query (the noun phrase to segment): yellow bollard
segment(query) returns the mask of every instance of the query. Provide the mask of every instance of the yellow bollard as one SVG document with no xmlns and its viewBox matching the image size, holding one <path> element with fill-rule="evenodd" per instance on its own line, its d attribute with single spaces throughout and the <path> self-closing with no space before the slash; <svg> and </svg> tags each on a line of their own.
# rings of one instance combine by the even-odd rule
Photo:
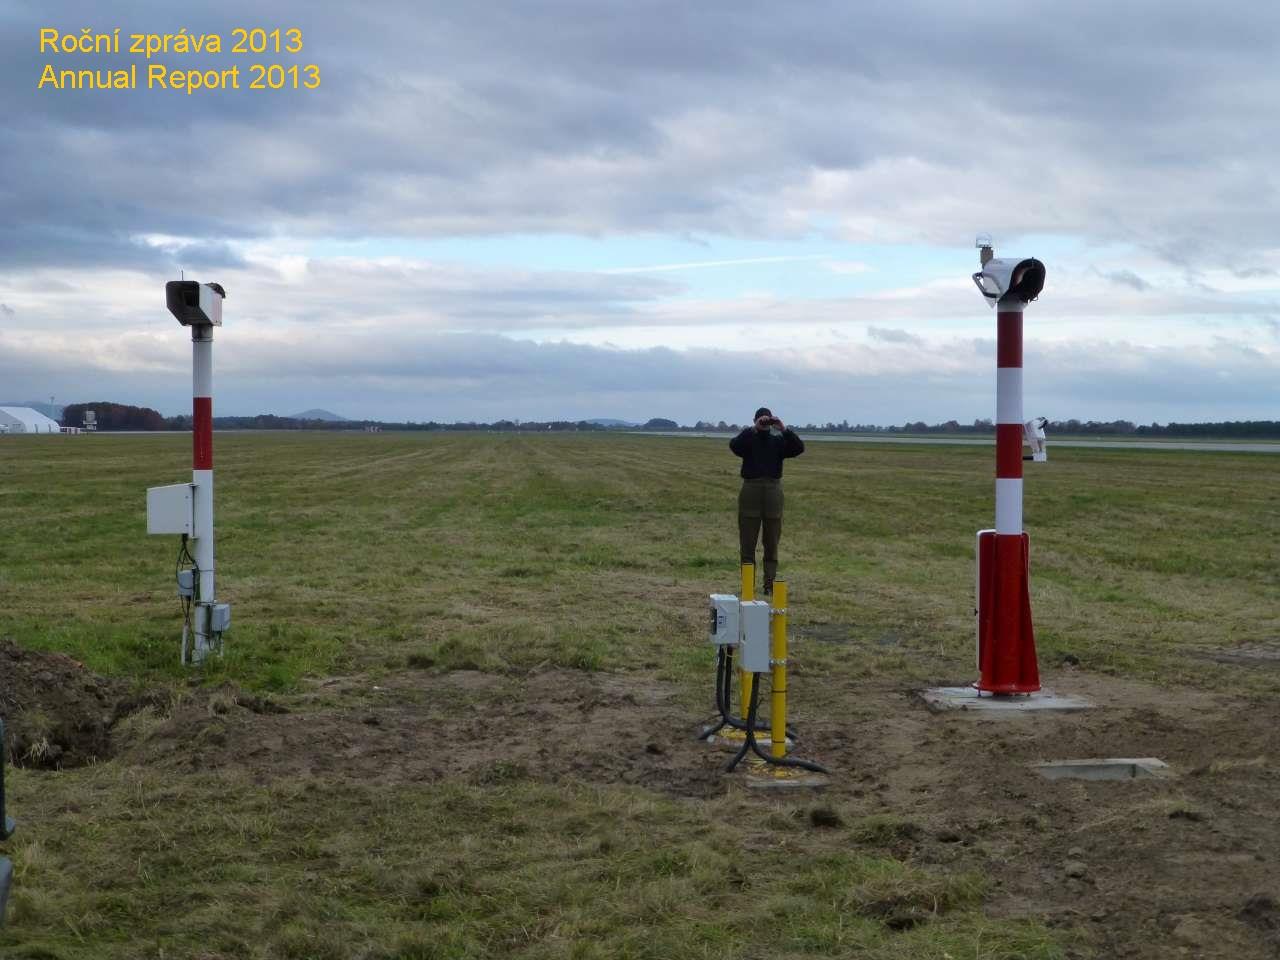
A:
<svg viewBox="0 0 1280 960">
<path fill-rule="evenodd" d="M 771 753 L 774 758 L 783 758 L 786 753 L 787 646 L 787 587 L 785 581 L 776 579 L 773 586 L 770 653 L 771 659 Z"/>
<path fill-rule="evenodd" d="M 754 590 L 754 563 L 742 563 L 741 570 L 740 601 L 751 601 L 755 599 Z M 740 669 L 740 715 L 744 720 L 748 717 L 749 706 L 753 683 L 753 675 L 749 672 Z"/>
</svg>

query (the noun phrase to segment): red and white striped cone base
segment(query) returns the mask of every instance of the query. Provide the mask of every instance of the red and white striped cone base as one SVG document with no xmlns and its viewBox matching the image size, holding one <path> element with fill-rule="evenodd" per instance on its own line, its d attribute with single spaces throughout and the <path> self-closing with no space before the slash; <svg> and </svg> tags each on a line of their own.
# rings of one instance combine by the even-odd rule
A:
<svg viewBox="0 0 1280 960">
<path fill-rule="evenodd" d="M 978 567 L 978 657 L 979 679 L 975 685 L 980 692 L 1030 694 L 1040 689 L 1029 595 L 1029 540 L 1022 528 L 1022 457 L 1023 435 L 1022 386 L 1022 316 L 1024 303 L 1011 299 L 999 301 L 997 318 L 996 530 L 979 532 Z"/>
</svg>

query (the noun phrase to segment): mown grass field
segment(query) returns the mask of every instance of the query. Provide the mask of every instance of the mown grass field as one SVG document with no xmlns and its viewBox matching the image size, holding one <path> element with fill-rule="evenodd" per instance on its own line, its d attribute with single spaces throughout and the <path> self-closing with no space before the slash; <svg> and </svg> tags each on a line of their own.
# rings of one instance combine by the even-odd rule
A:
<svg viewBox="0 0 1280 960">
<path fill-rule="evenodd" d="M 632 785 L 510 775 L 389 785 L 301 776 L 266 778 L 220 768 L 176 777 L 121 758 L 62 772 L 11 770 L 11 804 L 21 831 L 4 846 L 19 870 L 0 953 L 24 958 L 697 957 L 1052 958 L 1073 947 L 1034 921 L 990 917 L 983 875 L 914 863 L 864 839 L 880 821 L 859 819 L 837 834 L 796 836 L 804 801 L 727 794 L 695 800 Z M 702 636 L 705 594 L 736 588 L 736 463 L 722 440 L 608 436 L 233 434 L 217 436 L 218 592 L 234 606 L 226 657 L 199 675 L 206 688 L 231 681 L 305 714 L 317 685 L 332 676 L 370 687 L 462 669 L 501 675 L 521 697 L 536 697 L 549 669 L 615 674 L 673 687 L 688 705 L 690 730 L 705 714 L 712 660 Z M 1026 523 L 1032 539 L 1033 603 L 1042 665 L 1072 656 L 1084 670 L 1207 689 L 1275 693 L 1280 671 L 1242 672 L 1208 658 L 1214 651 L 1277 646 L 1280 622 L 1280 459 L 1271 456 L 1061 448 L 1048 465 L 1027 465 Z M 782 560 L 805 675 L 834 681 L 970 679 L 974 535 L 992 519 L 991 450 L 983 448 L 816 443 L 788 468 Z M 29 648 L 66 652 L 96 672 L 191 696 L 191 676 L 177 665 L 178 608 L 172 584 L 176 539 L 145 536 L 145 488 L 189 477 L 189 439 L 179 436 L 7 438 L 0 445 L 0 635 Z M 872 905 L 903 901 L 934 903 L 933 920 L 899 929 Z M 825 631 L 849 638 L 839 646 L 804 641 Z"/>
</svg>

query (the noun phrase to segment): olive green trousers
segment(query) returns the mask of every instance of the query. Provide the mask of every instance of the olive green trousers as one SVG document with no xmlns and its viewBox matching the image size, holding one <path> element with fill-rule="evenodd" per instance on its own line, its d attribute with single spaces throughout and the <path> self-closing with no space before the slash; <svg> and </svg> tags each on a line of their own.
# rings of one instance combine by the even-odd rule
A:
<svg viewBox="0 0 1280 960">
<path fill-rule="evenodd" d="M 762 478 L 744 480 L 738 499 L 738 522 L 740 537 L 740 562 L 754 564 L 757 543 L 763 531 L 763 562 L 765 583 L 770 586 L 776 575 L 778 560 L 778 546 L 781 535 L 784 501 L 781 479 Z"/>
</svg>

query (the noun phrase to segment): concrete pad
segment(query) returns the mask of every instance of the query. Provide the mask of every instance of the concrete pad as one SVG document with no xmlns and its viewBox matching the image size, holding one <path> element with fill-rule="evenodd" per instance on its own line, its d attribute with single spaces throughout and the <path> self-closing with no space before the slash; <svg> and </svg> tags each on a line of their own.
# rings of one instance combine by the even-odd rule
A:
<svg viewBox="0 0 1280 960">
<path fill-rule="evenodd" d="M 1032 763 L 1030 768 L 1049 780 L 1074 779 L 1095 781 L 1108 780 L 1130 780 L 1146 778 L 1171 778 L 1172 774 L 1167 764 L 1157 758 L 1098 758 Z"/>
<path fill-rule="evenodd" d="M 830 782 L 829 776 L 798 768 L 773 766 L 762 761 L 747 768 L 743 782 L 750 789 L 773 791 L 802 790 L 816 790 L 825 788 Z"/>
<path fill-rule="evenodd" d="M 1032 712 L 1059 712 L 1092 709 L 1095 705 L 1085 698 L 1056 694 L 1048 690 L 1026 695 L 994 695 L 980 692 L 972 686 L 932 688 L 920 691 L 919 695 L 932 712 L 955 710 L 985 711 L 994 714 L 1006 714 Z"/>
</svg>

